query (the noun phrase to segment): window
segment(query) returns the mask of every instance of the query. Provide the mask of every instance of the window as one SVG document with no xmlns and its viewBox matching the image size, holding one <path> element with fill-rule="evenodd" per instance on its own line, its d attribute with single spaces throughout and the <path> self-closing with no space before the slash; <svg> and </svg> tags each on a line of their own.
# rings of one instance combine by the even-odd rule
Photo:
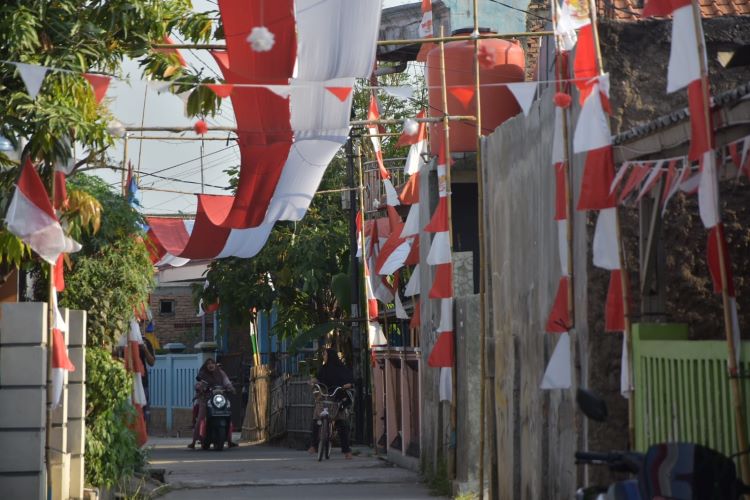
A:
<svg viewBox="0 0 750 500">
<path fill-rule="evenodd" d="M 172 315 L 175 313 L 174 300 L 160 300 L 160 314 L 165 315 Z"/>
</svg>

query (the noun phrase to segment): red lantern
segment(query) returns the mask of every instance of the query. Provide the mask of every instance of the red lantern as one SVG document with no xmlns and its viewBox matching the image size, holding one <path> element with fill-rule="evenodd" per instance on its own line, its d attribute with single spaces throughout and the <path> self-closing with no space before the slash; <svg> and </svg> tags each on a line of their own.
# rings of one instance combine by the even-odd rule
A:
<svg viewBox="0 0 750 500">
<path fill-rule="evenodd" d="M 562 92 L 557 92 L 554 97 L 554 101 L 555 105 L 559 107 L 564 109 L 569 107 L 571 103 L 572 99 L 570 95 Z"/>
<path fill-rule="evenodd" d="M 205 121 L 201 120 L 198 120 L 194 125 L 194 129 L 197 134 L 202 135 L 206 134 L 208 131 L 208 126 Z"/>
</svg>

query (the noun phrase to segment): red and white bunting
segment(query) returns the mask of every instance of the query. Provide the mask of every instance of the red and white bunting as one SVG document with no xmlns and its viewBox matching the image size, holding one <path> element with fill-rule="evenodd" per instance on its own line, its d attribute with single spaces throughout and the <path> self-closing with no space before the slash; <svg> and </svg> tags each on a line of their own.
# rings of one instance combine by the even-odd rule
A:
<svg viewBox="0 0 750 500">
<path fill-rule="evenodd" d="M 52 372 L 51 376 L 52 384 L 52 391 L 51 402 L 52 408 L 58 407 L 60 402 L 64 381 L 65 371 L 73 372 L 76 368 L 68 357 L 68 350 L 65 341 L 65 333 L 69 330 L 59 310 L 57 296 L 57 289 L 51 291 L 49 307 L 53 308 L 52 343 Z"/>
<path fill-rule="evenodd" d="M 560 337 L 551 356 L 544 373 L 540 387 L 545 390 L 558 389 L 569 389 L 572 385 L 572 369 L 570 343 L 568 331 L 564 331 Z"/>
<path fill-rule="evenodd" d="M 433 36 L 433 23 L 432 0 L 422 0 L 421 5 L 422 17 L 418 29 L 419 38 L 429 38 Z M 422 43 L 416 60 L 420 62 L 426 62 L 427 58 L 427 53 L 434 47 L 434 43 Z"/>
</svg>

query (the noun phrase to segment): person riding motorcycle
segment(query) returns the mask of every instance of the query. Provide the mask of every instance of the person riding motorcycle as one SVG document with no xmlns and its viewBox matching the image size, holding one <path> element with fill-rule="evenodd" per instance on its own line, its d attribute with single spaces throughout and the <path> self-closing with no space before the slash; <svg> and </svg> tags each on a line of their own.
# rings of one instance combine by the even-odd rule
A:
<svg viewBox="0 0 750 500">
<path fill-rule="evenodd" d="M 233 385 L 225 373 L 216 363 L 214 359 L 208 358 L 201 367 L 196 378 L 193 415 L 194 416 L 192 441 L 187 447 L 194 450 L 196 441 L 202 441 L 201 431 L 202 425 L 206 418 L 206 414 L 207 410 L 206 406 L 208 398 L 210 395 L 210 388 L 217 386 L 223 386 L 226 391 L 233 393 L 234 391 Z M 234 447 L 239 445 L 233 442 L 231 428 L 227 432 L 227 439 L 229 447 Z"/>
<path fill-rule="evenodd" d="M 328 348 L 323 351 L 323 364 L 317 374 L 317 378 L 311 379 L 311 384 L 319 383 L 324 385 L 331 391 L 338 387 L 345 389 L 354 388 L 352 371 L 344 365 L 340 359 L 336 350 L 332 348 Z M 349 422 L 342 418 L 336 418 L 336 424 L 342 451 L 347 459 L 353 459 L 349 439 Z M 312 433 L 312 441 L 308 451 L 313 454 L 317 452 L 317 446 L 320 428 L 316 420 L 322 409 L 321 403 L 316 401 L 311 427 Z M 346 391 L 339 391 L 336 398 L 345 404 L 349 403 Z"/>
</svg>

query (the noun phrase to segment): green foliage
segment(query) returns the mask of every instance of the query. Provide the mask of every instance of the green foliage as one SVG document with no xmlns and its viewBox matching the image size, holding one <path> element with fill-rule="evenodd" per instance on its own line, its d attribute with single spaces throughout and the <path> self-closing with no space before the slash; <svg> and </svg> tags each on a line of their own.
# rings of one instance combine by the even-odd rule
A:
<svg viewBox="0 0 750 500">
<path fill-rule="evenodd" d="M 94 485 L 110 487 L 114 485 L 123 477 L 130 475 L 144 464 L 145 458 L 142 452 L 137 447 L 135 435 L 127 425 L 134 417 L 134 411 L 128 400 L 132 388 L 130 379 L 121 362 L 114 360 L 108 350 L 89 346 L 86 352 L 87 395 L 97 395 L 93 397 L 87 397 L 85 467 L 85 474 L 87 482 Z"/>
</svg>

